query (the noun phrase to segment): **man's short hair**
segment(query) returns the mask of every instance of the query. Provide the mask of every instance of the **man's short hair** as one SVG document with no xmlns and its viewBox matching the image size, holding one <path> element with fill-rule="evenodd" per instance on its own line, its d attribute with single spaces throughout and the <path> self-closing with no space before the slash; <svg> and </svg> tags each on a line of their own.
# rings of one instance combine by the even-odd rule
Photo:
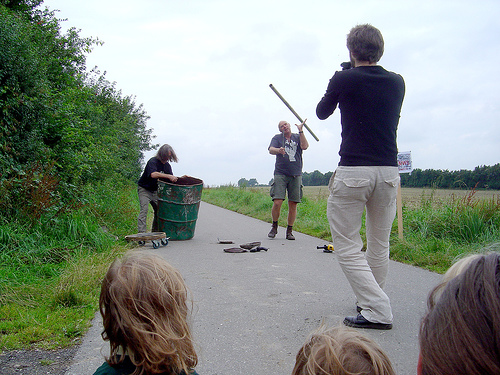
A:
<svg viewBox="0 0 500 375">
<path fill-rule="evenodd" d="M 288 122 L 284 120 L 281 120 L 278 124 L 278 128 L 280 132 L 281 130 L 281 126 L 285 124 L 288 124 Z"/>
<path fill-rule="evenodd" d="M 379 61 L 383 54 L 384 50 L 384 41 L 381 32 L 376 28 L 369 24 L 364 24 L 362 25 L 358 25 L 352 28 L 347 36 L 347 47 L 355 59 L 359 61 L 367 61 L 371 63 L 375 63 Z"/>
</svg>

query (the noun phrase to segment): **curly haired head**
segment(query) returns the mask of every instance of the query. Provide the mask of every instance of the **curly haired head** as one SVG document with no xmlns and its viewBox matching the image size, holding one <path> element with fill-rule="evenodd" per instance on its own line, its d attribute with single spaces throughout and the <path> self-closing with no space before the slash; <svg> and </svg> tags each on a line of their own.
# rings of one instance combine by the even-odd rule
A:
<svg viewBox="0 0 500 375">
<path fill-rule="evenodd" d="M 110 356 L 106 361 L 112 366 L 124 360 L 123 352 L 128 354 L 132 362 L 137 368 L 133 375 L 160 373 L 178 373 L 183 370 L 186 374 L 197 365 L 197 357 L 193 344 L 190 328 L 188 323 L 187 288 L 180 273 L 168 263 L 158 256 L 141 252 L 132 252 L 119 259 L 115 260 L 110 267 L 102 283 L 99 305 L 104 325 L 103 338 L 110 341 Z"/>
<path fill-rule="evenodd" d="M 342 326 L 327 329 L 323 326 L 313 333 L 311 337 L 302 347 L 299 351 L 296 357 L 296 363 L 291 375 L 395 375 L 390 360 L 380 347 L 374 342 L 354 329 Z"/>
</svg>

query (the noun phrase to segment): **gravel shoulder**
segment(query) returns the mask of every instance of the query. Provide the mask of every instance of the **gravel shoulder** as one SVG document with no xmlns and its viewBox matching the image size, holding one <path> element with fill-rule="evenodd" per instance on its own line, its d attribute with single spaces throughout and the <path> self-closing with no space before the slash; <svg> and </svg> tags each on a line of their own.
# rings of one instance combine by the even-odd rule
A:
<svg viewBox="0 0 500 375">
<path fill-rule="evenodd" d="M 22 375 L 26 374 L 33 375 L 44 375 L 48 374 L 55 375 L 64 375 L 72 363 L 74 357 L 78 350 L 78 346 L 56 350 L 42 350 L 38 349 L 28 350 L 21 350 L 5 351 L 0 354 L 0 367 L 2 375 Z"/>
</svg>

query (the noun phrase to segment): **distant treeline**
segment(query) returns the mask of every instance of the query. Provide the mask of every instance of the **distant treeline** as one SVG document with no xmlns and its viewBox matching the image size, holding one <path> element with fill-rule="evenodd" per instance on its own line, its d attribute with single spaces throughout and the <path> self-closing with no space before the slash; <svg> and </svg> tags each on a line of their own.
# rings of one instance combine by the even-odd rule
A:
<svg viewBox="0 0 500 375">
<path fill-rule="evenodd" d="M 492 166 L 481 166 L 477 167 L 473 170 L 462 170 L 456 171 L 425 169 L 427 170 L 415 169 L 410 173 L 404 173 L 400 174 L 402 187 L 429 188 L 452 189 L 470 189 L 475 187 L 481 189 L 485 189 L 500 190 L 500 164 L 496 164 Z M 327 185 L 333 172 L 328 172 L 323 174 L 317 170 L 311 173 L 307 172 L 303 172 L 303 186 L 316 186 Z"/>
<path fill-rule="evenodd" d="M 462 170 L 456 171 L 425 169 L 427 170 L 415 169 L 410 173 L 404 173 L 400 174 L 402 187 L 428 188 L 451 189 L 469 189 L 476 188 L 481 189 L 500 190 L 500 163 L 490 166 L 479 166 L 472 170 Z M 303 172 L 302 181 L 304 186 L 327 186 L 333 173 L 331 171 L 324 174 L 317 170 L 310 172 Z M 248 180 L 243 178 L 238 181 L 238 186 L 258 186 L 259 184 L 255 178 Z M 269 183 L 271 185 L 272 179 Z"/>
<path fill-rule="evenodd" d="M 449 189 L 470 189 L 475 187 L 481 189 L 500 190 L 500 162 L 492 166 L 479 166 L 472 170 L 463 170 L 455 171 L 426 169 L 428 170 L 414 169 L 411 174 L 406 173 L 401 175 L 401 185 L 404 187 L 415 187 L 420 188 L 427 187 Z"/>
</svg>

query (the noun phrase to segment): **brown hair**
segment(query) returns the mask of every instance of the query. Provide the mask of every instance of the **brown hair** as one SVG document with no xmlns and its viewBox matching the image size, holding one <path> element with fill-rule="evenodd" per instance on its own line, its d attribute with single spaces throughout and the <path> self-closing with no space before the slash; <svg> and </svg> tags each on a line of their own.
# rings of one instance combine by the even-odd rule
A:
<svg viewBox="0 0 500 375">
<path fill-rule="evenodd" d="M 128 354 L 136 369 L 133 375 L 160 373 L 177 374 L 183 370 L 186 374 L 197 365 L 197 357 L 193 344 L 190 328 L 188 323 L 187 288 L 180 273 L 173 267 L 159 256 L 142 252 L 132 252 L 113 262 L 102 283 L 99 305 L 104 327 L 102 338 L 110 341 L 110 356 L 106 361 L 112 366 L 124 361 L 124 354 Z"/>
<path fill-rule="evenodd" d="M 170 162 L 178 162 L 178 159 L 175 152 L 171 146 L 167 144 L 163 144 L 157 152 L 156 157 L 158 159 L 163 163 Z"/>
<path fill-rule="evenodd" d="M 371 63 L 375 63 L 379 61 L 384 52 L 384 41 L 381 32 L 376 28 L 369 24 L 364 24 L 362 25 L 358 25 L 352 28 L 347 36 L 347 48 L 358 61 L 367 61 Z"/>
<path fill-rule="evenodd" d="M 439 284 L 430 294 L 428 300 L 428 312 L 422 321 L 419 335 L 420 347 L 420 369 L 422 375 L 439 374 L 466 374 L 471 375 L 478 374 L 500 374 L 500 253 L 490 253 L 474 257 L 466 269 L 459 275 L 448 281 L 443 290 Z M 440 291 L 440 295 L 435 295 Z"/>
<path fill-rule="evenodd" d="M 296 357 L 296 363 L 291 375 L 349 375 L 353 374 L 364 375 L 394 375 L 395 373 L 388 357 L 378 345 L 370 339 L 352 328 L 341 326 L 327 329 L 323 324 L 317 331 L 313 333 L 299 351 Z"/>
</svg>

